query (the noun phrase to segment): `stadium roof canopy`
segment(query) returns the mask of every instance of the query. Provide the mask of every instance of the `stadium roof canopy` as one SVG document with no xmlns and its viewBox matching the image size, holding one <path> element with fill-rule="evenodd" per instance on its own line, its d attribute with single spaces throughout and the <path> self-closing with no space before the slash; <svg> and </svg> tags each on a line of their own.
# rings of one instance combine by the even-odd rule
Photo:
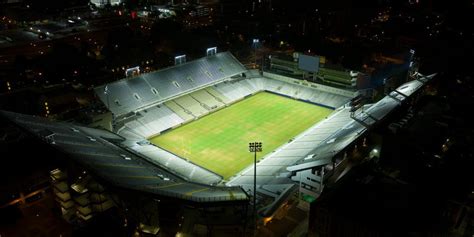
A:
<svg viewBox="0 0 474 237">
<path fill-rule="evenodd" d="M 8 112 L 0 110 L 0 115 L 6 118 L 65 154 L 72 160 L 96 176 L 116 187 L 158 195 L 160 197 L 170 197 L 202 203 L 213 202 L 225 202 L 248 201 L 248 195 L 239 187 L 219 187 L 199 184 L 188 181 L 156 165 L 149 162 L 144 158 L 118 145 L 125 139 L 116 134 L 103 130 L 74 125 L 69 123 L 51 121 L 44 118 Z"/>
<path fill-rule="evenodd" d="M 371 105 L 367 105 L 367 108 L 364 107 L 364 111 L 355 115 L 356 120 L 352 120 L 317 145 L 313 149 L 309 154 L 312 154 L 313 158 L 304 160 L 298 164 L 287 168 L 288 171 L 297 171 L 305 169 L 310 169 L 321 165 L 322 162 L 332 158 L 341 151 L 358 138 L 364 134 L 369 130 L 366 126 L 370 127 L 374 126 L 398 107 L 409 97 L 415 93 L 426 83 L 433 78 L 436 74 L 425 76 L 417 73 L 416 79 L 405 83 L 387 95 L 376 103 Z"/>
<path fill-rule="evenodd" d="M 101 100 L 115 116 L 120 116 L 125 114 L 143 109 L 147 107 L 170 99 L 176 96 L 218 83 L 228 78 L 242 73 L 246 71 L 245 67 L 229 52 L 222 52 L 216 54 L 154 72 L 143 74 L 133 78 L 127 78 L 111 83 L 96 87 L 95 91 Z"/>
</svg>

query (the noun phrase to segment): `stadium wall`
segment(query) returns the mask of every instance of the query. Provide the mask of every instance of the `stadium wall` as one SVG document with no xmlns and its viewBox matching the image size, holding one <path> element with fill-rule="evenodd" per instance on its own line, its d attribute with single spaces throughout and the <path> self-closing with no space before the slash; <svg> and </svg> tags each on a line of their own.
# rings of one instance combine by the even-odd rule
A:
<svg viewBox="0 0 474 237">
<path fill-rule="evenodd" d="M 263 72 L 263 76 L 269 78 L 281 81 L 292 84 L 297 84 L 295 85 L 303 86 L 322 91 L 347 97 L 351 98 L 357 96 L 358 92 L 357 91 L 353 91 L 345 90 L 328 86 L 312 82 L 300 80 L 280 75 L 272 73 L 267 72 Z"/>
</svg>

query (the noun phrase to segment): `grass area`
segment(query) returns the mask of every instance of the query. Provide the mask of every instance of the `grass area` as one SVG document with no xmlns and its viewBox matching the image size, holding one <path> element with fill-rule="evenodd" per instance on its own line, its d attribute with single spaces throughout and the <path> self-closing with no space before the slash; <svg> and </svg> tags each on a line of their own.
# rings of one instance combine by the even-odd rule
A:
<svg viewBox="0 0 474 237">
<path fill-rule="evenodd" d="M 258 153 L 257 160 L 271 152 L 308 128 L 312 125 L 328 116 L 333 110 L 266 92 L 262 92 L 202 118 L 150 139 L 152 143 L 217 173 L 227 179 L 253 163 L 253 155 L 248 150 L 248 143 L 254 141 L 261 141 L 263 145 L 263 152 Z"/>
</svg>

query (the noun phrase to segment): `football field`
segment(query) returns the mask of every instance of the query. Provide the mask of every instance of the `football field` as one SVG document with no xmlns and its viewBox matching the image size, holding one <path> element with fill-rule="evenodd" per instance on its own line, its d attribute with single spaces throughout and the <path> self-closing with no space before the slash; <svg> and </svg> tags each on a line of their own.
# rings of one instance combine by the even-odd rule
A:
<svg viewBox="0 0 474 237">
<path fill-rule="evenodd" d="M 253 163 L 253 153 L 248 152 L 248 143 L 255 141 L 262 142 L 263 152 L 258 153 L 257 160 L 290 140 L 330 114 L 333 110 L 266 92 L 261 92 L 197 120 L 150 139 L 151 143 L 189 160 L 220 175 L 226 180 L 248 166 Z"/>
</svg>

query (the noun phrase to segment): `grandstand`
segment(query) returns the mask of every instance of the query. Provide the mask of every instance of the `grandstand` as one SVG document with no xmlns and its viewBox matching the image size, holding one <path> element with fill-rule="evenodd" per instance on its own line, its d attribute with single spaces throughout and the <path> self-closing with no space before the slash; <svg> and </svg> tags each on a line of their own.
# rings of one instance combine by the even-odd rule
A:
<svg viewBox="0 0 474 237">
<path fill-rule="evenodd" d="M 364 106 L 364 113 L 353 114 L 347 102 L 358 95 L 357 91 L 346 90 L 287 77 L 267 72 L 247 71 L 228 51 L 133 78 L 124 79 L 95 88 L 95 92 L 102 102 L 116 117 L 112 132 L 6 112 L 0 114 L 71 156 L 73 160 L 113 186 L 159 197 L 165 197 L 201 203 L 224 202 L 228 203 L 247 202 L 253 190 L 254 172 L 252 167 L 248 166 L 224 177 L 212 170 L 191 161 L 185 155 L 171 152 L 150 142 L 151 138 L 174 130 L 207 116 L 211 116 L 259 94 L 265 92 L 309 105 L 322 107 L 333 111 L 321 120 L 316 121 L 297 135 L 293 136 L 261 157 L 257 165 L 257 209 L 261 216 L 271 216 L 273 212 L 297 187 L 304 172 L 315 167 L 328 166 L 328 170 L 335 171 L 342 158 L 338 154 L 368 131 L 368 126 L 374 126 L 426 83 L 433 76 L 422 76 L 401 86 L 377 103 Z M 312 183 L 322 186 L 325 177 L 321 177 Z M 316 195 L 321 189 L 310 192 Z M 280 125 L 276 125 L 273 129 L 278 130 Z M 285 127 L 292 122 L 291 117 Z"/>
<path fill-rule="evenodd" d="M 107 131 L 58 122 L 53 122 L 43 118 L 36 117 L 8 112 L 0 110 L 0 114 L 13 121 L 20 126 L 30 131 L 41 139 L 66 153 L 70 155 L 70 158 L 82 166 L 86 167 L 93 173 L 112 185 L 132 190 L 152 193 L 167 196 L 173 196 L 197 202 L 210 202 L 218 200 L 227 200 L 231 201 L 242 200 L 247 200 L 247 195 L 238 188 L 225 190 L 183 181 L 187 180 L 161 167 L 153 165 L 132 151 L 124 149 L 119 144 L 124 141 L 124 138 Z M 199 191 L 192 194 L 188 194 L 194 190 Z"/>
<path fill-rule="evenodd" d="M 214 110 L 230 105 L 251 95 L 266 91 L 333 109 L 337 108 L 346 103 L 350 100 L 350 96 L 335 94 L 312 88 L 272 79 L 261 77 L 257 78 L 237 78 L 231 81 L 227 81 L 187 94 L 182 95 L 174 99 L 163 102 L 161 101 L 156 104 L 143 110 L 139 110 L 129 115 L 137 118 L 124 123 L 124 127 L 119 128 L 118 134 L 130 133 L 134 133 L 139 135 L 144 138 L 159 134 L 164 131 L 208 114 Z M 142 94 L 138 93 L 139 97 Z"/>
<path fill-rule="evenodd" d="M 191 92 L 220 82 L 231 77 L 244 73 L 247 70 L 237 61 L 233 55 L 227 52 L 223 52 L 207 57 L 155 72 L 140 75 L 134 78 L 126 78 L 119 81 L 95 88 L 96 93 L 103 102 L 115 115 L 119 117 L 128 113 L 137 111 L 167 100 L 181 94 Z"/>
</svg>

